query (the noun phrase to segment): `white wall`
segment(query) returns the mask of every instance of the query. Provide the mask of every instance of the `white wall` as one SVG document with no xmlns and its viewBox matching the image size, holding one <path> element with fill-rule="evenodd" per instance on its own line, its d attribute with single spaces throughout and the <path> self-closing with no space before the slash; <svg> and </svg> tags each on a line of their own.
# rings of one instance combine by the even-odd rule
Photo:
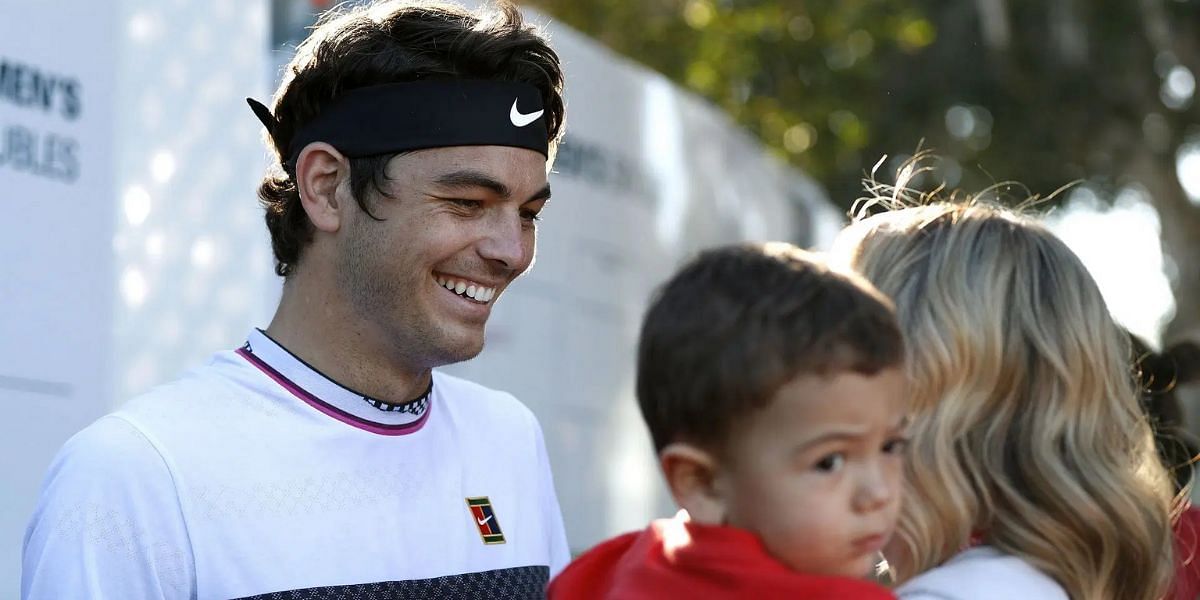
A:
<svg viewBox="0 0 1200 600">
<path fill-rule="evenodd" d="M 35 491 L 52 455 L 66 438 L 105 411 L 113 367 L 110 349 L 113 208 L 111 200 L 113 161 L 112 93 L 115 87 L 114 14 L 85 0 L 63 0 L 53 12 L 36 3 L 0 0 L 0 311 L 0 451 L 0 597 L 16 597 L 20 549 L 25 522 L 32 509 Z"/>
<path fill-rule="evenodd" d="M 218 349 L 235 346 L 251 325 L 265 321 L 277 297 L 279 283 L 271 272 L 270 251 L 253 194 L 267 157 L 258 140 L 259 128 L 242 98 L 268 94 L 273 63 L 268 55 L 267 0 L 108 0 L 0 0 L 0 61 L 77 85 L 81 109 L 76 117 L 65 116 L 64 100 L 55 94 L 48 111 L 0 86 L 0 264 L 0 403 L 7 417 L 0 421 L 0 598 L 17 597 L 22 536 L 42 477 L 55 452 L 69 436 L 132 395 L 171 378 Z M 39 175 L 12 153 L 12 130 L 34 132 Z M 54 150 L 65 143 L 74 150 Z"/>
<path fill-rule="evenodd" d="M 116 232 L 112 245 L 116 266 L 115 281 L 113 400 L 118 403 L 207 359 L 215 349 L 238 346 L 251 326 L 270 319 L 281 285 L 272 272 L 271 251 L 254 191 L 267 164 L 267 153 L 259 140 L 262 129 L 244 101 L 246 97 L 267 98 L 274 64 L 269 55 L 268 0 L 220 0 L 190 1 L 122 0 L 118 3 L 120 52 L 117 59 L 115 200 Z"/>
</svg>

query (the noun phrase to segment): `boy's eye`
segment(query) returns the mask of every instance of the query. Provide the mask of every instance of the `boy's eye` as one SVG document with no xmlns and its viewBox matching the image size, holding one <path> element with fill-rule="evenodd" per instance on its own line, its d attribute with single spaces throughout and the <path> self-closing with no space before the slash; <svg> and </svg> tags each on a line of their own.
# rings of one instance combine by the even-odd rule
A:
<svg viewBox="0 0 1200 600">
<path fill-rule="evenodd" d="M 883 447 L 883 452 L 889 454 L 902 454 L 907 447 L 910 440 L 901 437 L 890 440 L 885 443 Z"/>
<path fill-rule="evenodd" d="M 818 461 L 815 466 L 817 470 L 824 472 L 835 472 L 841 468 L 845 461 L 844 455 L 840 453 L 836 453 L 827 456 Z"/>
</svg>

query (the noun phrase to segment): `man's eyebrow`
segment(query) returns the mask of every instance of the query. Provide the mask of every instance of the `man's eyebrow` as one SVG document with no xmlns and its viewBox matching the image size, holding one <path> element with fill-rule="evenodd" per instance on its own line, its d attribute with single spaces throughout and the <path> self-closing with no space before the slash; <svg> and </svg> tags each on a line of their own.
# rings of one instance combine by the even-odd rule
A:
<svg viewBox="0 0 1200 600">
<path fill-rule="evenodd" d="M 484 172 L 467 169 L 444 174 L 436 178 L 434 182 L 439 185 L 452 188 L 484 188 L 505 199 L 509 198 L 512 194 L 511 189 L 504 183 Z M 548 183 L 524 202 L 531 202 L 541 200 L 548 200 L 551 196 L 551 191 L 549 183 Z"/>
<path fill-rule="evenodd" d="M 506 184 L 485 173 L 474 170 L 461 170 L 444 174 L 434 179 L 435 183 L 445 187 L 458 188 L 478 187 L 487 189 L 503 198 L 511 197 L 511 191 Z"/>
<path fill-rule="evenodd" d="M 550 185 L 548 182 L 544 187 L 530 197 L 526 202 L 532 202 L 540 200 L 549 200 L 551 196 L 551 190 Z"/>
</svg>

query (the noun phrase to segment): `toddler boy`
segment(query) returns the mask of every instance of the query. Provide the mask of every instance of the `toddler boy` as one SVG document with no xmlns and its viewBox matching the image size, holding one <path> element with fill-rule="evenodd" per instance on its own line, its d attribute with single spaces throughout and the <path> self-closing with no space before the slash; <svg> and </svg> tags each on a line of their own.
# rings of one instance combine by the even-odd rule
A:
<svg viewBox="0 0 1200 600">
<path fill-rule="evenodd" d="M 890 302 L 860 277 L 831 270 L 816 257 L 787 243 L 730 246 L 707 251 L 686 265 L 660 289 L 644 320 L 638 353 L 637 396 L 668 486 L 681 511 L 675 518 L 656 521 L 645 530 L 609 539 L 577 559 L 549 587 L 550 598 L 768 598 L 891 599 L 886 589 L 866 580 L 893 531 L 900 500 L 906 412 L 901 337 Z"/>
</svg>

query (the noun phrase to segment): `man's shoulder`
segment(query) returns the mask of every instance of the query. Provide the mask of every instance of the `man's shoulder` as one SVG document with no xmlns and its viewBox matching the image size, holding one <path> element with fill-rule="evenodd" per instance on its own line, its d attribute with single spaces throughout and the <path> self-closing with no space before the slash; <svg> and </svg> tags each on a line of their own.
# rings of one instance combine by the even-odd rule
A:
<svg viewBox="0 0 1200 600">
<path fill-rule="evenodd" d="M 113 415 L 120 417 L 145 429 L 155 429 L 157 424 L 169 424 L 186 426 L 190 422 L 204 422 L 206 417 L 227 419 L 228 415 L 210 414 L 216 411 L 238 410 L 254 406 L 249 400 L 252 395 L 247 384 L 254 373 L 231 352 L 222 352 L 214 355 L 203 364 L 188 371 L 176 379 L 159 385 L 128 400 L 114 411 Z M 227 400 L 235 395 L 241 402 L 231 403 Z"/>
<path fill-rule="evenodd" d="M 983 546 L 964 551 L 940 566 L 921 574 L 905 583 L 897 589 L 897 596 L 903 600 L 954 599 L 967 598 L 984 600 L 1021 597 L 1026 600 L 1069 600 L 1061 586 L 1050 577 L 1019 557 L 1003 553 L 993 547 Z"/>
<path fill-rule="evenodd" d="M 105 464 L 118 469 L 123 462 L 132 461 L 127 465 L 136 468 L 139 456 L 148 464 L 160 459 L 156 457 L 162 450 L 156 440 L 178 438 L 178 429 L 200 424 L 205 419 L 196 419 L 205 410 L 203 406 L 213 397 L 221 394 L 223 385 L 217 373 L 213 372 L 205 365 L 176 380 L 159 385 L 130 399 L 114 411 L 101 417 L 71 437 L 62 448 L 61 457 L 66 458 L 73 464 L 89 468 L 105 468 Z"/>
<path fill-rule="evenodd" d="M 475 411 L 485 411 L 492 414 L 502 413 L 529 419 L 534 419 L 531 411 L 511 393 L 494 389 L 472 381 L 434 370 L 434 387 L 437 394 L 448 402 L 456 404 L 455 408 L 463 408 Z"/>
<path fill-rule="evenodd" d="M 129 496 L 135 490 L 146 488 L 153 481 L 170 481 L 169 469 L 159 449 L 135 424 L 113 413 L 102 417 L 74 435 L 62 446 L 48 471 L 45 487 L 59 491 L 55 495 L 61 500 L 79 503 L 110 504 L 113 498 Z"/>
<path fill-rule="evenodd" d="M 180 440 L 187 437 L 184 430 L 203 426 L 208 419 L 200 418 L 206 411 L 205 405 L 215 397 L 228 396 L 230 387 L 225 372 L 232 367 L 219 353 L 204 364 L 173 381 L 162 384 L 131 399 L 112 412 L 101 417 L 71 437 L 62 447 L 55 462 L 54 470 L 98 474 L 84 479 L 95 479 L 101 474 L 110 481 L 139 477 L 139 473 L 159 471 L 166 466 L 161 440 Z"/>
<path fill-rule="evenodd" d="M 531 443 L 537 446 L 543 445 L 540 423 L 532 411 L 512 394 L 485 386 L 474 382 L 434 371 L 435 404 L 431 410 L 444 410 L 449 414 L 456 427 L 469 431 L 485 431 L 489 434 L 482 439 L 489 439 L 499 445 L 512 444 L 514 448 L 529 448 Z"/>
<path fill-rule="evenodd" d="M 156 463 L 156 450 L 139 428 L 129 421 L 113 413 L 102 417 L 72 436 L 64 445 L 59 456 L 69 456 L 79 468 L 105 476 L 113 475 L 113 469 L 122 470 L 123 465 L 131 467 Z"/>
<path fill-rule="evenodd" d="M 157 585 L 187 595 L 192 561 L 172 473 L 158 450 L 133 423 L 114 415 L 103 416 L 67 441 L 48 470 L 37 505 L 25 531 L 22 555 L 23 596 L 43 598 L 92 597 L 151 597 L 149 586 Z"/>
</svg>

